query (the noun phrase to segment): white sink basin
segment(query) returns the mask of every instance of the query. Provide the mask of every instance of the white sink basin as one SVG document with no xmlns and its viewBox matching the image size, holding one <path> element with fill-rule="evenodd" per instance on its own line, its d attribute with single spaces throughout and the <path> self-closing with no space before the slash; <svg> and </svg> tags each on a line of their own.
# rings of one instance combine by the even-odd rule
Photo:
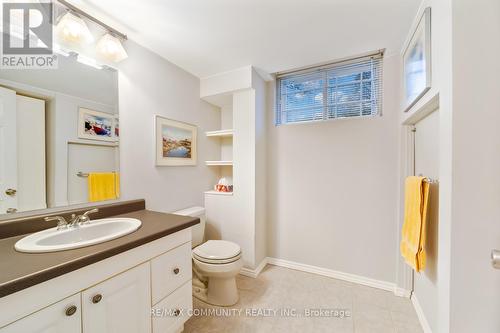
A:
<svg viewBox="0 0 500 333">
<path fill-rule="evenodd" d="M 54 252 L 78 248 L 92 245 L 118 238 L 136 231 L 141 225 L 141 220 L 130 218 L 109 218 L 107 219 L 93 220 L 89 223 L 76 227 L 71 227 L 67 229 L 59 230 L 55 227 L 32 234 L 21 239 L 15 244 L 15 249 L 20 252 L 35 253 Z"/>
</svg>

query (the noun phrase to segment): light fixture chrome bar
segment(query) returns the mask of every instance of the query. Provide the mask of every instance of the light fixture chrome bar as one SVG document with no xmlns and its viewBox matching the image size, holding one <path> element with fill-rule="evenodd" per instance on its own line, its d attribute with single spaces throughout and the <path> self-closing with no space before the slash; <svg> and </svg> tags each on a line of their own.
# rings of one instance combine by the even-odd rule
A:
<svg viewBox="0 0 500 333">
<path fill-rule="evenodd" d="M 101 26 L 109 32 L 119 38 L 123 40 L 127 40 L 127 35 L 124 34 L 106 24 L 89 14 L 75 6 L 64 0 L 57 0 L 59 3 L 66 7 L 71 11 L 88 19 Z"/>
</svg>

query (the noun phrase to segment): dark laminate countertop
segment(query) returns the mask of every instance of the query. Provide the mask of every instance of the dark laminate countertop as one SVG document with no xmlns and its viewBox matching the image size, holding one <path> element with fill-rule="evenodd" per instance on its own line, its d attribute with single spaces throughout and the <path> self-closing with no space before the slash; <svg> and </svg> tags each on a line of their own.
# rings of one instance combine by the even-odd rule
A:
<svg viewBox="0 0 500 333">
<path fill-rule="evenodd" d="M 14 244 L 26 235 L 22 235 L 0 239 L 0 298 L 8 295 L 99 261 L 184 229 L 199 223 L 198 218 L 168 214 L 144 210 L 140 210 L 114 216 L 136 218 L 142 221 L 142 225 L 137 231 L 117 239 L 94 245 L 77 249 L 48 253 L 40 253 L 34 254 L 17 252 L 14 248 Z"/>
</svg>

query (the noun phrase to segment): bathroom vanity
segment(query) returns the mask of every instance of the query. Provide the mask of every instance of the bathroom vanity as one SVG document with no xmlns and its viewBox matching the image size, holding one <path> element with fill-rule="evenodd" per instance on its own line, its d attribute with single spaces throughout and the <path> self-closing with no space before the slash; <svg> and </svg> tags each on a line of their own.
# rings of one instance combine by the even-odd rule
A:
<svg viewBox="0 0 500 333">
<path fill-rule="evenodd" d="M 45 71 L 8 69 L 0 70 L 0 125 L 4 131 L 0 141 L 0 172 L 2 176 L 0 183 L 0 333 L 64 332 L 109 333 L 175 332 L 181 330 L 192 306 L 191 226 L 200 222 L 197 218 L 147 211 L 143 200 L 109 203 L 120 198 L 120 133 L 118 90 L 118 71 L 111 67 L 91 66 L 74 52 L 57 54 L 58 66 Z M 60 2 L 54 2 L 54 14 L 62 18 L 68 15 L 68 9 Z M 100 212 L 90 214 L 91 220 L 100 220 L 91 225 L 83 213 L 97 206 Z M 28 239 L 24 237 L 50 228 L 54 228 Z M 60 230 L 55 228 L 59 221 Z"/>
<path fill-rule="evenodd" d="M 184 322 L 188 319 L 192 305 L 191 232 L 190 227 L 200 222 L 197 218 L 147 211 L 143 200 L 104 205 L 99 217 L 124 217 L 138 219 L 143 223 L 139 229 L 125 236 L 99 244 L 70 250 L 46 253 L 21 253 L 14 250 L 14 244 L 26 235 L 9 235 L 18 223 L 18 230 L 31 232 L 38 231 L 29 228 L 40 228 L 35 222 L 38 217 L 19 218 L 14 221 L 0 222 L 0 234 L 11 237 L 0 239 L 0 333 L 23 332 L 89 332 L 93 333 L 106 332 L 177 332 L 182 330 Z M 73 213 L 69 209 L 65 214 Z"/>
</svg>

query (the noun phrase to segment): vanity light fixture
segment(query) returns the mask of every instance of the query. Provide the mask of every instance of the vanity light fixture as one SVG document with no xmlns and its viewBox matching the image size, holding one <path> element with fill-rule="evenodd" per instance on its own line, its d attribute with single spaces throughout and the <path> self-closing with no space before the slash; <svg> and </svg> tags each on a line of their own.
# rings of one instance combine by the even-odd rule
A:
<svg viewBox="0 0 500 333">
<path fill-rule="evenodd" d="M 65 57 L 69 57 L 71 54 L 71 52 L 64 48 L 59 45 L 60 44 L 54 43 L 53 48 L 53 52 L 54 52 L 61 55 Z"/>
<path fill-rule="evenodd" d="M 84 64 L 97 69 L 103 69 L 103 66 L 101 65 L 94 59 L 81 54 L 77 54 L 76 56 L 76 60 L 80 63 Z"/>
<path fill-rule="evenodd" d="M 117 63 L 127 58 L 128 56 L 121 42 L 118 38 L 114 36 L 109 33 L 104 34 L 97 43 L 96 48 L 97 54 L 107 60 Z"/>
<path fill-rule="evenodd" d="M 64 14 L 56 26 L 56 33 L 58 37 L 61 41 L 76 44 L 88 44 L 93 43 L 94 39 L 87 25 L 83 19 L 76 15 L 68 11 L 66 14 Z"/>
<path fill-rule="evenodd" d="M 81 32 L 83 38 L 83 35 L 91 37 L 90 42 L 93 42 L 94 39 L 84 20 L 84 19 L 88 21 L 96 24 L 106 31 L 104 35 L 99 40 L 95 46 L 95 55 L 107 61 L 113 62 L 117 63 L 127 58 L 128 56 L 122 44 L 123 41 L 127 40 L 127 36 L 115 29 L 109 26 L 95 17 L 75 6 L 65 0 L 57 0 L 57 2 L 64 6 L 68 11 L 57 25 L 56 30 L 57 33 L 66 31 L 66 35 L 70 35 L 66 39 L 64 34 L 60 37 L 63 41 L 76 42 L 87 42 L 87 40 L 77 40 L 78 38 L 71 37 Z M 58 26 L 64 24 L 70 24 L 70 26 L 65 30 Z M 89 64 L 88 58 L 83 57 L 81 62 Z M 77 31 L 74 33 L 69 33 L 72 31 Z"/>
</svg>

